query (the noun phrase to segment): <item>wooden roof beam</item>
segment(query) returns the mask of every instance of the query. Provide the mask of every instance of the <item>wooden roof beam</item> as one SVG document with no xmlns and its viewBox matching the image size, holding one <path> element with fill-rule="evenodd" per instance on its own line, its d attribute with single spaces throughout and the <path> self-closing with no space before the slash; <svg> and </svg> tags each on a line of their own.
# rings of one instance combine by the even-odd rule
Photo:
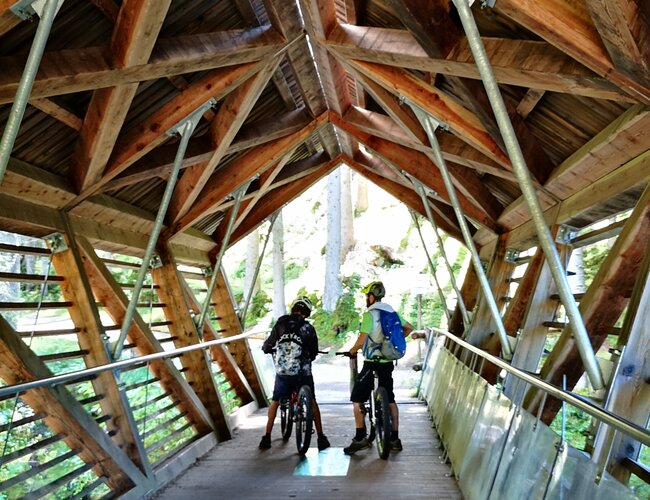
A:
<svg viewBox="0 0 650 500">
<path fill-rule="evenodd" d="M 332 114 L 331 119 L 334 124 L 351 135 L 386 161 L 405 171 L 427 186 L 436 191 L 446 203 L 450 203 L 442 178 L 435 164 L 424 154 L 418 151 L 403 147 L 398 144 L 366 134 L 352 126 L 344 120 Z M 477 208 L 462 191 L 458 195 L 464 214 L 481 225 L 493 231 L 497 230 L 495 219 L 482 208 Z M 473 186 L 470 191 L 476 191 Z M 455 169 L 451 166 L 450 171 Z"/>
<path fill-rule="evenodd" d="M 88 107 L 72 161 L 71 175 L 78 192 L 82 192 L 99 179 L 107 163 L 138 87 L 137 83 L 99 89 L 94 92 Z M 127 68 L 147 63 L 172 0 L 128 0 L 122 3 L 109 47 L 113 67 Z"/>
<path fill-rule="evenodd" d="M 263 222 L 266 218 L 291 201 L 299 196 L 316 182 L 328 174 L 341 163 L 340 156 L 323 164 L 320 168 L 296 181 L 289 183 L 271 191 L 263 197 L 259 201 L 243 222 L 231 236 L 229 246 L 231 246 L 244 237 Z"/>
<path fill-rule="evenodd" d="M 183 171 L 175 187 L 168 213 L 168 220 L 174 222 L 187 213 L 221 160 L 227 153 L 229 147 L 279 63 L 279 58 L 276 57 L 259 71 L 227 96 L 210 125 L 210 132 L 212 143 L 215 148 L 210 158 L 204 163 L 195 165 Z"/>
<path fill-rule="evenodd" d="M 210 213 L 221 203 L 222 199 L 234 191 L 245 182 L 265 170 L 278 161 L 285 154 L 287 150 L 293 148 L 307 140 L 310 136 L 326 124 L 328 114 L 324 113 L 298 132 L 251 149 L 227 165 L 218 170 L 209 181 L 206 187 L 197 199 L 191 210 L 171 227 L 167 234 L 170 237 L 177 234 L 193 224 L 202 217 Z"/>
<path fill-rule="evenodd" d="M 600 36 L 590 16 L 585 3 L 575 2 L 567 2 L 563 0 L 499 0 L 495 6 L 495 10 L 527 28 L 598 74 L 615 84 L 634 99 L 647 105 L 650 105 L 650 88 L 642 83 L 624 74 L 613 64 Z M 635 5 L 629 2 L 623 2 L 629 5 Z M 637 22 L 643 22 L 642 18 Z"/>
<path fill-rule="evenodd" d="M 44 53 L 29 99 L 53 96 L 127 84 L 188 73 L 202 71 L 258 61 L 282 49 L 285 40 L 269 25 L 257 28 L 191 35 L 168 39 L 158 39 L 148 63 L 130 67 L 116 67 L 110 64 L 108 56 L 108 47 L 92 47 L 80 49 L 70 49 Z M 25 56 L 0 57 L 0 67 L 4 68 L 0 75 L 0 104 L 11 103 L 15 96 L 25 63 Z"/>
<path fill-rule="evenodd" d="M 614 85 L 546 42 L 482 37 L 483 42 L 497 80 L 501 84 L 514 85 L 527 88 L 579 95 L 596 98 L 631 102 L 636 101 Z M 434 73 L 438 73 L 465 78 L 481 79 L 466 38 L 462 38 L 446 58 L 428 56 L 409 31 L 339 24 L 330 34 L 325 43 L 330 50 L 347 59 L 353 59 Z"/>
<path fill-rule="evenodd" d="M 171 128 L 212 98 L 220 98 L 227 94 L 248 78 L 259 69 L 259 63 L 248 63 L 246 64 L 212 71 L 200 79 L 139 124 L 135 126 L 118 139 L 108 164 L 101 179 L 88 187 L 70 204 L 65 208 L 71 208 L 96 192 L 105 184 L 116 177 L 136 161 L 157 146 L 167 141 L 170 137 L 167 133 Z"/>
<path fill-rule="evenodd" d="M 405 204 L 412 210 L 426 217 L 426 211 L 422 203 L 422 199 L 412 188 L 408 187 L 403 184 L 395 182 L 376 172 L 376 166 L 370 157 L 361 152 L 357 154 L 356 159 L 344 158 L 344 162 L 360 174 Z M 462 234 L 455 224 L 455 217 L 453 222 L 446 218 L 441 217 L 437 206 L 430 200 L 433 216 L 436 223 L 440 228 L 452 237 L 462 242 L 463 241 Z"/>
</svg>

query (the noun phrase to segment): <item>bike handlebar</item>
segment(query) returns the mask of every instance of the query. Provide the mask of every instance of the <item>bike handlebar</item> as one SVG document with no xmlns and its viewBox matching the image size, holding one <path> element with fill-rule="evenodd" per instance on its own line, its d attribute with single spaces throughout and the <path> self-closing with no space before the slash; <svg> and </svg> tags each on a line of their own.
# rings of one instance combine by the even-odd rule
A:
<svg viewBox="0 0 650 500">
<path fill-rule="evenodd" d="M 339 355 L 348 357 L 352 359 L 352 358 L 356 358 L 358 353 L 356 353 L 353 355 L 349 352 L 351 351 L 338 351 L 340 352 L 335 352 L 335 355 Z"/>
</svg>

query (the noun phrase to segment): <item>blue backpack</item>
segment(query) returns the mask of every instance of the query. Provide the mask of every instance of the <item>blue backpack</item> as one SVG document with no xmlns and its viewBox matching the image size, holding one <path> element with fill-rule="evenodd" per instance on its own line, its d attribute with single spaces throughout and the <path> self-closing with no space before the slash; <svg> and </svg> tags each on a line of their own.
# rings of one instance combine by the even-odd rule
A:
<svg viewBox="0 0 650 500">
<path fill-rule="evenodd" d="M 403 329 L 400 318 L 396 312 L 390 312 L 379 309 L 375 309 L 379 314 L 379 321 L 382 329 L 383 337 L 381 343 L 374 341 L 369 334 L 365 341 L 363 348 L 364 357 L 369 360 L 376 359 L 382 359 L 396 360 L 401 358 L 405 355 L 406 345 Z"/>
<path fill-rule="evenodd" d="M 406 350 L 406 342 L 404 337 L 404 333 L 401 321 L 397 313 L 385 311 L 380 309 L 379 311 L 381 327 L 385 338 L 381 348 L 381 353 L 386 359 L 395 360 L 402 358 Z"/>
</svg>

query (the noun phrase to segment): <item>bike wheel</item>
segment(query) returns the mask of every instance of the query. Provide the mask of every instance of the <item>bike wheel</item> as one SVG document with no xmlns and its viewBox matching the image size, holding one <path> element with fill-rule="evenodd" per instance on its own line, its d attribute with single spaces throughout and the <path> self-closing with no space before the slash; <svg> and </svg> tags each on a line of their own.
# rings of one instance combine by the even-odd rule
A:
<svg viewBox="0 0 650 500">
<path fill-rule="evenodd" d="M 392 427 L 388 394 L 384 387 L 379 387 L 375 392 L 374 397 L 376 430 L 377 436 L 377 450 L 380 458 L 386 460 L 390 453 L 390 436 Z"/>
<path fill-rule="evenodd" d="M 293 421 L 291 413 L 291 407 L 289 399 L 282 399 L 280 403 L 281 430 L 282 437 L 286 441 L 290 438 L 292 431 Z"/>
<path fill-rule="evenodd" d="M 298 396 L 296 412 L 296 441 L 298 453 L 303 456 L 309 448 L 311 438 L 313 422 L 313 407 L 312 409 L 313 399 L 312 392 L 309 387 L 304 385 L 300 389 Z"/>
</svg>

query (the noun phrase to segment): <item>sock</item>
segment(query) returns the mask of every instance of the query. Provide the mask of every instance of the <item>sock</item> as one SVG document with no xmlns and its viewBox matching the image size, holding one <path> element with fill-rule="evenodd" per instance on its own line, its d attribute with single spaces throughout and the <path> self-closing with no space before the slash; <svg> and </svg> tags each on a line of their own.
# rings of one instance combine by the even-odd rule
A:
<svg viewBox="0 0 650 500">
<path fill-rule="evenodd" d="M 391 441 L 394 441 L 398 439 L 399 438 L 398 431 L 391 431 L 391 438 L 390 436 Z"/>
<path fill-rule="evenodd" d="M 358 428 L 356 429 L 355 440 L 359 441 L 366 437 L 366 431 L 365 427 L 361 428 Z"/>
</svg>

